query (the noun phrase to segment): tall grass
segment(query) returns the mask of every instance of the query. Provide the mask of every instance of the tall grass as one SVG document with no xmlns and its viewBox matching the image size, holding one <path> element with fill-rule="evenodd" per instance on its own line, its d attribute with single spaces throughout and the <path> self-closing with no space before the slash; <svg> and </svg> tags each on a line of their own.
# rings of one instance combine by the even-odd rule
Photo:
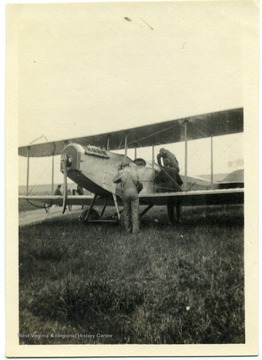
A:
<svg viewBox="0 0 262 360">
<path fill-rule="evenodd" d="M 127 234 L 118 225 L 98 224 L 82 225 L 72 213 L 70 217 L 51 220 L 47 223 L 20 228 L 20 250 L 19 254 L 20 268 L 19 278 L 20 294 L 20 344 L 53 344 L 102 343 L 119 344 L 123 343 L 140 344 L 200 344 L 245 343 L 244 320 L 243 209 L 236 207 L 229 208 L 215 207 L 208 210 L 197 208 L 184 210 L 184 222 L 182 226 L 168 226 L 165 208 L 153 209 L 144 219 L 141 225 L 141 232 L 136 236 Z"/>
</svg>

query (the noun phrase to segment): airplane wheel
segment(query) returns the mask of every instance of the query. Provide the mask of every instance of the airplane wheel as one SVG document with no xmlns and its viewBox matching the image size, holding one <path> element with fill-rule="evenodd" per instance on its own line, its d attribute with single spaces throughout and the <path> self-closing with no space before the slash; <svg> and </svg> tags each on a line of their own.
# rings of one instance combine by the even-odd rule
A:
<svg viewBox="0 0 262 360">
<path fill-rule="evenodd" d="M 87 209 L 89 208 L 85 209 L 82 213 L 80 217 L 80 219 L 84 224 L 88 224 L 88 221 L 91 220 L 91 221 L 93 220 L 97 220 L 99 219 L 99 215 L 97 211 L 94 209 L 91 210 L 89 215 L 89 219 L 87 220 L 85 219 L 88 213 L 89 209 Z"/>
</svg>

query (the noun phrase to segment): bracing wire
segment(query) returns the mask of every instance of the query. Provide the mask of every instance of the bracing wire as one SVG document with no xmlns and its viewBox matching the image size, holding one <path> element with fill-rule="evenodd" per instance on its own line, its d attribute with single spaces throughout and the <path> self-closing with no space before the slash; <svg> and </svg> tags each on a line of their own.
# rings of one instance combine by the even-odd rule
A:
<svg viewBox="0 0 262 360">
<path fill-rule="evenodd" d="M 132 141 L 129 143 L 127 144 L 129 145 L 133 145 L 131 144 L 138 143 L 138 145 L 140 141 L 148 139 L 153 136 L 154 136 L 163 132 L 166 132 L 175 128 L 175 126 L 172 126 L 168 128 L 165 128 L 154 133 L 149 134 L 148 136 L 144 136 L 144 137 L 137 139 L 139 140 Z"/>
</svg>

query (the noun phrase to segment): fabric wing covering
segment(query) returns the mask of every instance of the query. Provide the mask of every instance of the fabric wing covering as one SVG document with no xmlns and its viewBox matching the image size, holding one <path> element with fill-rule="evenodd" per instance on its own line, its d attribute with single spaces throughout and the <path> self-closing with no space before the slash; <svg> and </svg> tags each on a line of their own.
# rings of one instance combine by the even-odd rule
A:
<svg viewBox="0 0 262 360">
<path fill-rule="evenodd" d="M 117 131 L 89 136 L 61 140 L 19 147 L 18 152 L 20 156 L 41 157 L 56 155 L 60 154 L 65 146 L 70 143 L 77 143 L 85 146 L 90 145 L 105 148 L 109 138 L 110 150 L 117 150 L 125 148 L 125 136 L 127 133 L 128 144 L 128 148 L 141 147 L 145 147 L 155 145 L 159 145 L 185 141 L 185 127 L 188 140 L 238 133 L 243 131 L 243 108 L 228 110 L 193 116 L 185 118 L 173 120 Z"/>
</svg>

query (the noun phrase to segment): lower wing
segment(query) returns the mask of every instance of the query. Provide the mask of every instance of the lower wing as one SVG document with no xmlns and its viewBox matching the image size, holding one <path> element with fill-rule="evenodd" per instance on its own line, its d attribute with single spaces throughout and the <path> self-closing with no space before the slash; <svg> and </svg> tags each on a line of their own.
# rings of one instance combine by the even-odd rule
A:
<svg viewBox="0 0 262 360">
<path fill-rule="evenodd" d="M 236 189 L 227 189 L 205 190 L 175 192 L 155 193 L 142 194 L 139 196 L 141 204 L 150 205 L 165 205 L 171 201 L 177 202 L 179 201 L 184 206 L 216 205 L 231 204 L 244 204 L 244 188 L 238 188 Z M 32 203 L 42 203 L 48 206 L 57 205 L 62 206 L 63 202 L 63 196 L 48 195 L 44 196 L 38 195 L 32 195 L 28 196 L 22 195 L 18 198 L 26 200 Z M 67 195 L 67 205 L 90 205 L 94 197 L 95 196 L 89 195 L 78 196 L 72 195 Z M 104 199 L 98 197 L 96 201 L 96 205 L 104 205 Z M 108 202 L 108 205 L 114 205 L 113 198 Z"/>
<path fill-rule="evenodd" d="M 62 206 L 63 202 L 63 196 L 49 195 L 20 195 L 19 198 L 21 200 L 26 200 L 33 204 L 40 203 L 50 206 L 55 205 Z M 67 205 L 87 205 L 91 204 L 93 198 L 92 194 L 91 196 L 87 195 L 79 196 L 68 195 L 67 198 Z"/>
<path fill-rule="evenodd" d="M 184 206 L 191 206 L 212 205 L 235 204 L 244 204 L 244 189 L 237 188 L 239 189 L 226 189 L 206 190 L 188 191 L 161 193 L 154 193 L 140 196 L 140 202 L 150 205 L 165 205 L 171 201 L 174 201 L 174 203 L 179 202 Z"/>
</svg>

